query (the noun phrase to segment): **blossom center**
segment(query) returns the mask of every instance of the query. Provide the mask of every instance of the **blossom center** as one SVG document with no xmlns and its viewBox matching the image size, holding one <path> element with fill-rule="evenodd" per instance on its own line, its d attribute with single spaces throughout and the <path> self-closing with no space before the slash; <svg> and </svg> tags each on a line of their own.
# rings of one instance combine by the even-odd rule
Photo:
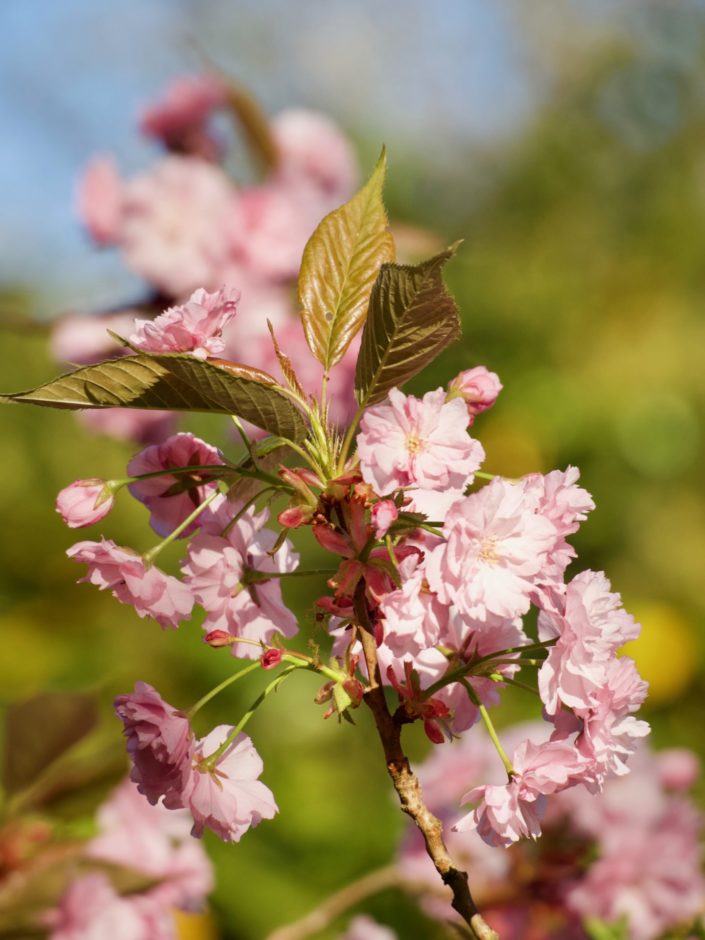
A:
<svg viewBox="0 0 705 940">
<path fill-rule="evenodd" d="M 423 441 L 415 434 L 413 433 L 408 435 L 406 441 L 406 447 L 409 453 L 413 455 L 418 454 L 423 448 Z"/>
<path fill-rule="evenodd" d="M 499 561 L 499 557 L 497 553 L 497 539 L 493 536 L 489 536 L 484 539 L 481 544 L 478 555 L 479 559 L 484 562 L 490 564 L 495 564 Z"/>
</svg>

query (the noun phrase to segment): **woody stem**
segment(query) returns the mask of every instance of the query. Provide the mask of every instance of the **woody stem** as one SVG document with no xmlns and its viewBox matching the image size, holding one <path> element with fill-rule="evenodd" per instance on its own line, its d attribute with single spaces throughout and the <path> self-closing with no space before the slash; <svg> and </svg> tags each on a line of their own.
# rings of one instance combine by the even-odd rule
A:
<svg viewBox="0 0 705 940">
<path fill-rule="evenodd" d="M 364 701 L 372 713 L 383 749 L 388 772 L 400 802 L 402 811 L 410 817 L 423 835 L 427 852 L 443 881 L 451 890 L 453 895 L 452 906 L 468 925 L 473 940 L 499 940 L 498 934 L 487 924 L 475 905 L 469 887 L 467 873 L 456 867 L 444 843 L 441 821 L 426 807 L 419 781 L 412 769 L 401 742 L 401 729 L 407 719 L 403 712 L 391 713 L 386 701 L 377 658 L 376 644 L 367 609 L 362 582 L 355 594 L 355 613 L 369 678 L 369 687 L 364 696 Z"/>
</svg>

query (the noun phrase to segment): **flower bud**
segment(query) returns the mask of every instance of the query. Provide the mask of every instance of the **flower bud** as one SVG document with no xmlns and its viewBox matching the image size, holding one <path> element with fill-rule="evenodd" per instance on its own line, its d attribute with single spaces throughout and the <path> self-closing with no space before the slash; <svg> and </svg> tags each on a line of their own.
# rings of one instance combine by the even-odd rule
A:
<svg viewBox="0 0 705 940">
<path fill-rule="evenodd" d="M 277 520 L 281 525 L 288 529 L 293 529 L 309 523 L 313 517 L 313 512 L 310 508 L 302 506 L 290 506 L 278 514 Z"/>
<path fill-rule="evenodd" d="M 480 366 L 461 372 L 448 386 L 448 399 L 460 397 L 466 402 L 469 418 L 469 423 L 472 424 L 476 415 L 490 408 L 495 402 L 503 386 L 496 373 L 488 371 L 484 366 Z"/>
<path fill-rule="evenodd" d="M 216 629 L 211 631 L 204 636 L 204 641 L 213 648 L 218 648 L 230 646 L 235 642 L 235 639 L 226 631 Z"/>
<path fill-rule="evenodd" d="M 277 648 L 267 648 L 260 658 L 260 662 L 263 669 L 270 669 L 274 668 L 280 664 L 284 654 L 282 650 Z"/>
<path fill-rule="evenodd" d="M 72 528 L 85 527 L 99 521 L 109 513 L 113 505 L 113 491 L 109 484 L 103 480 L 94 478 L 74 482 L 59 492 L 56 501 L 56 509 L 62 517 L 65 523 Z"/>
</svg>

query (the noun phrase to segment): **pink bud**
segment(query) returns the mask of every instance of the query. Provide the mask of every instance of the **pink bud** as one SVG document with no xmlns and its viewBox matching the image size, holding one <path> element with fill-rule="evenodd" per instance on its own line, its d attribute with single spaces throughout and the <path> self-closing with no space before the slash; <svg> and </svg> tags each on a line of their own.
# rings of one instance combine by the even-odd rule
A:
<svg viewBox="0 0 705 940">
<path fill-rule="evenodd" d="M 398 518 L 398 509 L 392 500 L 383 500 L 374 505 L 371 512 L 373 525 L 375 528 L 375 535 L 377 539 L 381 539 L 386 535 L 394 521 Z"/>
<path fill-rule="evenodd" d="M 466 403 L 471 425 L 476 415 L 490 408 L 495 402 L 503 386 L 496 373 L 488 371 L 484 366 L 480 366 L 462 372 L 448 385 L 448 398 L 461 397 Z"/>
<path fill-rule="evenodd" d="M 60 514 L 67 525 L 72 528 L 83 527 L 90 525 L 104 518 L 110 511 L 113 505 L 113 494 L 106 481 L 98 479 L 88 479 L 74 482 L 59 492 L 56 501 L 56 509 Z"/>
<path fill-rule="evenodd" d="M 268 648 L 259 659 L 263 669 L 273 669 L 281 663 L 284 654 L 282 650 L 277 648 Z"/>
<path fill-rule="evenodd" d="M 218 648 L 230 646 L 236 641 L 228 632 L 221 630 L 212 630 L 204 636 L 204 642 L 213 648 Z"/>
</svg>

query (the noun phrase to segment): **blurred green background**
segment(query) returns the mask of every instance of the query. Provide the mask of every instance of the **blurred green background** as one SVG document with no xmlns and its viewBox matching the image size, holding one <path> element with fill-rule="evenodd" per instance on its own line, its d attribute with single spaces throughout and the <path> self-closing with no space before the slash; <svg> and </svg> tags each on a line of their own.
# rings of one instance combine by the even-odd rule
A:
<svg viewBox="0 0 705 940">
<path fill-rule="evenodd" d="M 367 170 L 383 135 L 391 154 L 387 200 L 392 218 L 434 229 L 444 241 L 466 239 L 447 276 L 462 309 L 465 338 L 412 385 L 415 392 L 435 387 L 463 368 L 485 363 L 506 385 L 495 407 L 474 425 L 488 455 L 486 470 L 512 475 L 576 464 L 598 507 L 575 539 L 581 567 L 604 569 L 645 628 L 632 651 L 653 690 L 646 708 L 657 746 L 686 745 L 705 753 L 702 733 L 705 542 L 703 415 L 705 404 L 705 96 L 704 4 L 499 3 L 503 33 L 487 31 L 487 12 L 469 16 L 454 2 L 436 7 L 443 27 L 423 57 L 423 22 L 412 22 L 420 4 L 393 3 L 399 24 L 383 74 L 406 76 L 404 60 L 413 54 L 426 96 L 409 100 L 404 87 L 373 102 L 375 88 L 363 81 L 354 103 L 340 81 L 324 94 L 325 67 L 332 69 L 330 43 L 366 48 L 353 3 L 340 3 L 342 25 L 325 33 L 329 57 L 309 79 L 286 84 L 285 63 L 271 72 L 273 49 L 285 48 L 287 20 L 274 17 L 278 4 L 205 4 L 198 23 L 189 4 L 177 4 L 165 14 L 208 48 L 274 105 L 324 105 L 349 126 Z M 227 653 L 204 647 L 197 624 L 166 634 L 91 587 L 74 585 L 79 570 L 63 554 L 76 539 L 52 510 L 56 492 L 75 478 L 119 476 L 133 449 L 85 434 L 70 414 L 13 407 L 0 412 L 4 458 L 0 464 L 0 505 L 5 536 L 0 547 L 0 693 L 6 702 L 46 689 L 97 688 L 106 707 L 106 733 L 120 751 L 119 727 L 108 716 L 110 700 L 140 678 L 157 686 L 167 700 L 186 708 L 229 670 Z M 207 840 L 219 870 L 213 905 L 224 938 L 253 940 L 306 911 L 338 887 L 391 859 L 404 822 L 394 803 L 366 713 L 356 714 L 357 728 L 322 720 L 313 677 L 297 676 L 249 725 L 282 812 L 233 847 Z M 65 255 L 57 239 L 57 256 L 42 251 L 40 279 L 27 267 L 5 280 L 3 345 L 2 391 L 31 387 L 56 373 L 41 324 L 55 310 L 104 295 L 89 250 Z M 125 495 L 101 529 L 116 542 L 144 549 L 151 544 L 145 510 Z M 451 33 L 458 26 L 450 54 L 458 59 L 486 36 L 487 75 L 478 84 L 451 88 L 446 75 L 459 61 L 443 62 L 443 36 Z M 367 908 L 408 937 L 438 937 L 432 924 L 422 930 L 409 900 L 389 891 L 372 900 Z M 256 676 L 216 701 L 202 721 L 235 719 L 259 690 Z M 287 597 L 311 630 L 316 585 L 297 586 Z M 195 419 L 187 427 L 220 444 L 228 440 L 218 422 Z M 531 702 L 510 694 L 499 721 L 530 716 Z M 215 27 L 225 18 L 239 38 L 231 55 Z M 175 63 L 188 70 L 195 62 L 176 44 Z M 410 750 L 420 757 L 427 746 L 411 731 Z M 138 92 L 144 101 L 159 84 L 153 75 Z M 39 246 L 47 242 L 40 215 L 34 216 Z M 113 292 L 122 285 L 112 268 L 105 274 Z M 302 13 L 307 24 L 319 6 L 308 3 Z M 243 35 L 254 46 L 241 61 Z M 74 174 L 91 154 L 89 147 L 73 166 Z M 464 128 L 462 95 L 471 91 Z M 255 49 L 267 50 L 257 71 Z M 1 228 L 9 239 L 11 218 Z"/>
</svg>

